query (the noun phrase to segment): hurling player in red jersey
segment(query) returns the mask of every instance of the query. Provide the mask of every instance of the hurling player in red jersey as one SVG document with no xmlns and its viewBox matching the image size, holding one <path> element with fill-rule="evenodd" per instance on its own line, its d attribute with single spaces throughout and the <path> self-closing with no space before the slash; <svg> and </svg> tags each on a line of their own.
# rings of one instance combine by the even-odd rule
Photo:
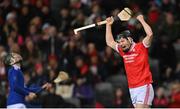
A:
<svg viewBox="0 0 180 109">
<path fill-rule="evenodd" d="M 150 26 L 145 22 L 143 15 L 138 15 L 136 18 L 142 25 L 146 33 L 146 35 L 142 42 L 135 43 L 132 38 L 132 35 L 129 30 L 124 31 L 120 34 L 117 36 L 117 40 L 115 41 L 112 34 L 111 25 L 112 25 L 114 21 L 113 18 L 110 17 L 105 20 L 107 21 L 106 28 L 106 42 L 108 46 L 109 46 L 118 52 L 123 58 L 124 63 L 127 76 L 129 90 L 132 102 L 135 108 L 146 108 L 151 107 L 154 96 L 154 91 L 152 85 L 152 77 L 148 61 L 148 47 L 150 47 L 152 41 L 153 35 L 153 33 Z"/>
</svg>

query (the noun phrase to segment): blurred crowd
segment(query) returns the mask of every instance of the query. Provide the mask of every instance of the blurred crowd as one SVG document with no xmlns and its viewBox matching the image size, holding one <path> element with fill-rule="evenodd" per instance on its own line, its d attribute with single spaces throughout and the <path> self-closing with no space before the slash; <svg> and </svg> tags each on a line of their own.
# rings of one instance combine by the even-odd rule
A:
<svg viewBox="0 0 180 109">
<path fill-rule="evenodd" d="M 79 33 L 75 36 L 72 29 L 104 20 L 109 16 L 115 16 L 126 6 L 130 7 L 136 15 L 137 14 L 142 13 L 147 21 L 151 26 L 153 30 L 154 36 L 153 42 L 149 50 L 149 60 L 154 82 L 155 98 L 152 107 L 180 107 L 180 13 L 180 0 L 95 0 L 0 0 L 0 57 L 9 52 L 16 52 L 22 55 L 23 59 L 22 68 L 24 74 L 25 82 L 27 86 L 37 85 L 40 86 L 47 82 L 52 81 L 58 75 L 59 71 L 67 71 L 72 80 L 65 84 L 53 84 L 53 86 L 49 92 L 45 92 L 45 91 L 38 95 L 38 98 L 27 104 L 28 107 L 113 107 L 132 107 L 129 97 L 126 78 L 122 58 L 114 51 L 105 44 L 105 26 L 101 26 L 83 31 Z M 115 22 L 113 25 L 113 32 L 114 36 L 126 29 L 128 29 L 132 32 L 134 41 L 137 42 L 141 41 L 145 34 L 141 25 L 134 16 L 129 22 Z M 0 67 L 0 107 L 5 107 L 8 90 L 7 71 L 8 67 L 6 67 L 1 60 Z"/>
</svg>

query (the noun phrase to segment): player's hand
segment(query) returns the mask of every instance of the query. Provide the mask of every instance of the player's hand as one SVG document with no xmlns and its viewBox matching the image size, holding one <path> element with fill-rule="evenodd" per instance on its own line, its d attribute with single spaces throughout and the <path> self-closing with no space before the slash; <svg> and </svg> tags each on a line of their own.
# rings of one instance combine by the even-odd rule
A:
<svg viewBox="0 0 180 109">
<path fill-rule="evenodd" d="M 109 25 L 112 25 L 114 21 L 113 17 L 109 17 L 106 19 L 107 23 L 105 24 Z"/>
<path fill-rule="evenodd" d="M 35 94 L 36 93 L 30 92 L 28 96 L 25 97 L 26 101 L 30 101 L 37 97 L 37 95 Z"/>
<path fill-rule="evenodd" d="M 37 95 L 35 93 L 31 92 L 30 92 L 28 96 L 33 99 L 37 97 Z"/>
<path fill-rule="evenodd" d="M 53 85 L 49 83 L 45 83 L 42 87 L 42 89 L 49 90 L 52 86 Z"/>
<path fill-rule="evenodd" d="M 137 16 L 136 19 L 140 21 L 144 20 L 144 16 L 141 14 Z"/>
</svg>

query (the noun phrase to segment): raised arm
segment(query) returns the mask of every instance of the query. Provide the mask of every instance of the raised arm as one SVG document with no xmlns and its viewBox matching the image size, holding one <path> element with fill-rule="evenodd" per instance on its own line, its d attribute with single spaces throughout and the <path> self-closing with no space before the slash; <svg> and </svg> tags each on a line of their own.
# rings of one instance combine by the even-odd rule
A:
<svg viewBox="0 0 180 109">
<path fill-rule="evenodd" d="M 111 27 L 112 25 L 114 20 L 112 19 L 114 18 L 109 17 L 105 20 L 107 21 L 106 26 L 106 44 L 115 50 L 116 50 L 116 44 L 117 44 L 114 40 L 112 33 L 112 28 Z"/>
<path fill-rule="evenodd" d="M 152 41 L 153 35 L 152 29 L 151 28 L 145 21 L 143 15 L 138 15 L 137 18 L 138 20 L 142 25 L 146 33 L 146 37 L 143 39 L 143 43 L 145 47 L 150 47 Z"/>
</svg>

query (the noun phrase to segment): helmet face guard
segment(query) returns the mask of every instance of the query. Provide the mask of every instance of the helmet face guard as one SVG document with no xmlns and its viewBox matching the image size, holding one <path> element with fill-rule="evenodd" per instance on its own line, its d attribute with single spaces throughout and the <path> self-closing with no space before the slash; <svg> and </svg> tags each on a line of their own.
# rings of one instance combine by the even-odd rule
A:
<svg viewBox="0 0 180 109">
<path fill-rule="evenodd" d="M 9 54 L 5 56 L 5 64 L 9 65 L 13 65 L 20 62 L 21 60 L 22 62 L 22 59 L 21 55 L 20 55 L 16 53 L 9 53 Z"/>
</svg>

